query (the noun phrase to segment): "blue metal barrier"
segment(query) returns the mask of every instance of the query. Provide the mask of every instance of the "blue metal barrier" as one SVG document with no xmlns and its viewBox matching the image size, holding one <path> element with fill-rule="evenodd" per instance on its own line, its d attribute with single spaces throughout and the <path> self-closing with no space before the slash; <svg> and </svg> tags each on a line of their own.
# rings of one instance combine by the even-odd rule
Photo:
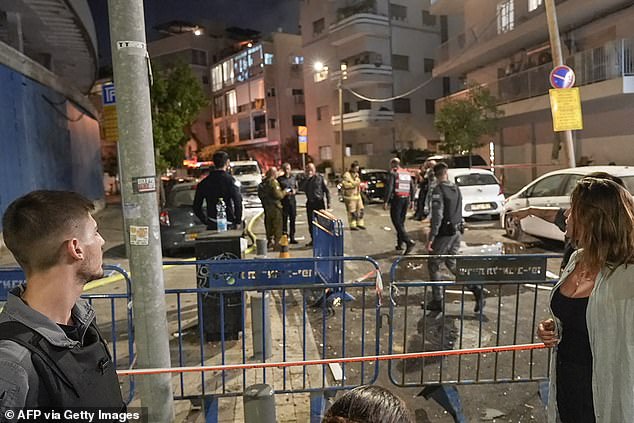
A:
<svg viewBox="0 0 634 423">
<path fill-rule="evenodd" d="M 164 264 L 192 267 L 193 286 L 196 266 L 208 281 L 208 288 L 166 289 L 166 298 L 173 343 L 172 366 L 180 366 L 249 363 L 272 361 L 293 361 L 324 358 L 337 358 L 378 354 L 380 330 L 379 317 L 380 305 L 375 281 L 357 281 L 361 275 L 376 275 L 379 271 L 378 262 L 366 257 L 319 257 L 313 258 L 234 260 L 169 261 Z M 266 383 L 272 386 L 276 394 L 295 393 L 312 393 L 312 404 L 323 406 L 323 399 L 338 390 L 343 390 L 374 382 L 378 376 L 378 362 L 368 363 L 343 363 L 339 366 L 322 365 L 275 369 L 248 369 L 224 371 L 212 374 L 196 373 L 179 374 L 179 384 L 174 398 L 214 404 L 212 399 L 242 396 L 246 387 L 256 383 Z M 229 292 L 240 292 L 242 299 L 241 338 L 236 341 L 227 340 L 221 329 L 219 342 L 204 342 L 203 297 L 210 294 L 220 295 L 218 317 L 221 327 L 225 327 L 226 314 L 224 305 Z M 270 322 L 274 344 L 273 357 L 254 356 L 248 327 L 249 323 L 246 299 L 253 293 L 269 293 L 272 299 Z M 332 283 L 327 286 L 347 294 L 349 290 L 355 293 L 356 300 L 335 305 L 322 301 L 318 307 L 311 307 L 315 297 L 322 296 L 326 288 L 319 273 L 320 266 L 334 262 L 339 265 L 341 280 L 355 283 Z M 355 309 L 354 319 L 349 318 L 351 306 Z M 215 421 L 209 416 L 207 421 Z"/>
<path fill-rule="evenodd" d="M 389 353 L 420 352 L 529 343 L 537 342 L 535 333 L 539 319 L 546 316 L 546 306 L 555 277 L 548 278 L 548 260 L 561 259 L 560 254 L 531 254 L 526 255 L 468 256 L 401 256 L 392 265 L 390 271 L 390 312 Z M 465 422 L 455 384 L 471 384 L 543 381 L 549 377 L 550 350 L 500 352 L 486 355 L 453 356 L 404 361 L 389 361 L 388 374 L 391 382 L 398 387 L 423 387 L 421 395 L 435 400 L 451 413 L 456 422 Z M 444 281 L 431 281 L 426 261 L 433 257 L 439 259 L 456 258 L 455 282 L 448 272 Z M 488 303 L 476 313 L 467 308 L 476 304 L 466 295 L 471 285 L 484 286 Z M 444 298 L 441 311 L 427 311 L 425 307 L 433 285 L 444 290 Z M 558 263 L 551 263 L 551 268 L 558 269 Z"/>
</svg>

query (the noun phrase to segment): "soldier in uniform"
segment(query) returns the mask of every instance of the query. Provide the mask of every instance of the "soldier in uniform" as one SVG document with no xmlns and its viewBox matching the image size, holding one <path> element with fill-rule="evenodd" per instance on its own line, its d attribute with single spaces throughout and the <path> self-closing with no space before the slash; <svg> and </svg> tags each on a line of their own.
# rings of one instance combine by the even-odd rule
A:
<svg viewBox="0 0 634 423">
<path fill-rule="evenodd" d="M 274 166 L 267 170 L 263 183 L 262 198 L 261 198 L 265 214 L 265 222 L 266 232 L 270 247 L 277 249 L 282 235 L 282 205 L 281 200 L 284 199 L 287 193 L 281 189 L 279 182 L 277 180 L 277 170 Z"/>
<path fill-rule="evenodd" d="M 349 171 L 345 172 L 342 178 L 342 188 L 343 198 L 347 211 L 350 228 L 351 230 L 366 229 L 364 223 L 364 207 L 361 195 L 361 183 L 359 171 L 359 164 L 355 160 L 351 165 Z"/>
<path fill-rule="evenodd" d="M 427 248 L 428 253 L 435 255 L 454 255 L 458 253 L 460 246 L 462 233 L 464 229 L 462 214 L 462 198 L 459 188 L 448 180 L 448 166 L 442 162 L 435 165 L 433 169 L 437 182 L 431 196 L 431 228 Z M 429 258 L 428 264 L 431 281 L 441 281 L 440 266 L 443 261 L 448 268 L 455 276 L 456 272 L 456 258 Z M 441 287 L 432 286 L 432 301 L 426 305 L 426 309 L 432 311 L 442 311 L 443 292 Z M 474 312 L 479 312 L 484 306 L 484 299 L 482 285 L 468 285 L 468 289 L 472 291 L 476 300 Z"/>
<path fill-rule="evenodd" d="M 405 249 L 404 255 L 409 254 L 415 245 L 415 241 L 410 238 L 405 229 L 405 222 L 407 211 L 410 205 L 410 200 L 413 196 L 414 188 L 411 174 L 406 170 L 400 167 L 400 160 L 397 158 L 393 158 L 390 163 L 391 171 L 388 177 L 386 188 L 384 203 L 384 208 L 386 211 L 389 203 L 390 205 L 390 217 L 397 233 L 397 239 L 396 250 L 401 250 L 404 243 Z"/>
</svg>

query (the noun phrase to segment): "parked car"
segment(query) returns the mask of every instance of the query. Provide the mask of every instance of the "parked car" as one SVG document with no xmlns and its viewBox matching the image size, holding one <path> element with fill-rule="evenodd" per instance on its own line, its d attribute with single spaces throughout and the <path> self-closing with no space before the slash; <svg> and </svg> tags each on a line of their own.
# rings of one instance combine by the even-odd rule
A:
<svg viewBox="0 0 634 423">
<path fill-rule="evenodd" d="M 240 189 L 243 199 L 243 203 L 245 207 L 261 207 L 261 202 L 257 195 L 258 186 L 262 181 L 262 171 L 257 161 L 253 160 L 246 161 L 240 161 L 230 162 L 231 172 L 234 177 L 240 184 Z"/>
<path fill-rule="evenodd" d="M 364 169 L 366 168 L 360 170 L 361 188 L 361 194 L 364 204 L 369 204 L 375 201 L 383 201 L 385 193 L 385 187 L 389 173 L 387 170 L 379 169 Z M 339 201 L 343 201 L 342 185 L 340 181 L 337 185 Z"/>
<path fill-rule="evenodd" d="M 195 215 L 192 210 L 197 183 L 193 182 L 175 184 L 167 194 L 165 204 L 160 211 L 159 215 L 162 249 L 164 254 L 169 255 L 178 250 L 190 247 L 194 247 L 195 241 L 199 233 L 206 230 L 206 225 L 203 225 Z"/>
<path fill-rule="evenodd" d="M 473 168 L 450 168 L 448 171 L 449 180 L 458 186 L 462 195 L 462 214 L 464 218 L 483 215 L 497 218 L 503 209 L 503 203 L 505 199 L 503 189 L 499 181 L 491 171 L 483 169 Z"/>
<path fill-rule="evenodd" d="M 517 224 L 508 213 L 518 209 L 531 206 L 538 207 L 570 208 L 570 195 L 578 180 L 590 173 L 597 172 L 605 172 L 621 178 L 630 192 L 634 193 L 634 167 L 622 166 L 588 166 L 558 170 L 546 174 L 525 186 L 517 193 L 509 197 L 505 202 L 503 211 L 500 216 L 501 224 L 510 238 L 519 239 L 523 233 L 534 236 L 563 241 L 565 236 L 555 225 L 536 217 L 530 216 L 523 219 Z"/>
</svg>

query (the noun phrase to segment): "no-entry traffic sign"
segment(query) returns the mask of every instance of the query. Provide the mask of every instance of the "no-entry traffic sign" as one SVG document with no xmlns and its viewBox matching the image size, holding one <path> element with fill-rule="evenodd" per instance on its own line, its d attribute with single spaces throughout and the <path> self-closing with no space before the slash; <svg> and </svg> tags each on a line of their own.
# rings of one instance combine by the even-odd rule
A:
<svg viewBox="0 0 634 423">
<path fill-rule="evenodd" d="M 575 81 L 575 75 L 573 69 L 565 65 L 561 65 L 556 67 L 551 71 L 549 79 L 552 87 L 557 89 L 560 88 L 573 88 Z"/>
</svg>

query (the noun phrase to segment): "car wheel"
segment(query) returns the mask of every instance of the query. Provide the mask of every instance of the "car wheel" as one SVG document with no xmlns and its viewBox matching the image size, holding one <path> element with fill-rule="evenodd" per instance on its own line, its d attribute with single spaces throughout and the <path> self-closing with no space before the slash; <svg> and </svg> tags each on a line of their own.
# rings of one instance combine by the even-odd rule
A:
<svg viewBox="0 0 634 423">
<path fill-rule="evenodd" d="M 520 223 L 514 219 L 509 214 L 505 218 L 505 231 L 507 236 L 511 238 L 516 240 L 520 239 L 523 234 Z"/>
</svg>

